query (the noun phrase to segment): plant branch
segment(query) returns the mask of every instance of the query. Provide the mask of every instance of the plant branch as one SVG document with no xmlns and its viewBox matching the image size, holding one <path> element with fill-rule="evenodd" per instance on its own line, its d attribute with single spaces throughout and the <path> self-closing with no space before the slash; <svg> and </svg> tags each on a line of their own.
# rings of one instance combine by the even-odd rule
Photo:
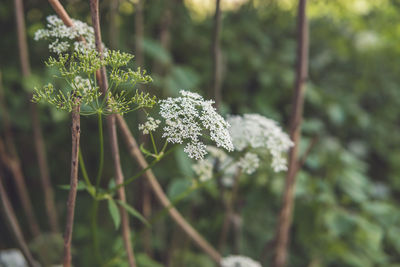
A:
<svg viewBox="0 0 400 267">
<path fill-rule="evenodd" d="M 72 236 L 74 217 L 75 205 L 77 192 L 78 176 L 78 170 L 80 134 L 80 116 L 79 114 L 80 108 L 79 104 L 72 112 L 72 123 L 71 127 L 72 145 L 71 163 L 70 184 L 70 189 L 68 197 L 67 206 L 67 216 L 64 237 L 64 254 L 63 267 L 71 267 L 71 246 Z"/>
<path fill-rule="evenodd" d="M 291 123 L 290 136 L 294 143 L 294 144 L 289 153 L 289 165 L 285 185 L 283 200 L 283 205 L 281 209 L 276 235 L 277 234 L 276 252 L 273 263 L 273 266 L 278 267 L 282 267 L 286 265 L 287 253 L 289 238 L 289 233 L 292 220 L 292 216 L 294 203 L 294 192 L 296 179 L 296 175 L 298 170 L 298 162 L 297 157 L 299 145 L 301 137 L 301 127 L 303 112 L 305 85 L 304 87 L 308 74 L 308 25 L 306 13 L 306 0 L 299 0 L 298 15 L 298 36 L 297 59 L 295 88 L 295 92 L 293 100 L 293 108 L 291 118 Z"/>
<path fill-rule="evenodd" d="M 109 133 L 109 137 L 112 154 L 115 175 L 116 185 L 122 184 L 124 182 L 124 178 L 120 161 L 115 119 L 116 115 L 112 114 L 107 117 L 107 124 Z M 135 259 L 131 242 L 131 237 L 129 225 L 129 218 L 126 210 L 121 206 L 119 208 L 121 216 L 121 220 L 122 236 L 130 267 L 136 267 Z M 99 8 L 99 0 L 90 0 L 90 7 L 92 19 L 92 23 L 94 28 L 96 48 L 101 59 L 103 56 L 100 27 Z M 101 80 L 100 87 L 105 96 L 108 88 L 108 84 L 105 67 L 103 67 L 100 71 Z M 125 188 L 122 187 L 118 189 L 118 196 L 120 201 L 126 202 Z"/>
<path fill-rule="evenodd" d="M 221 260 L 221 256 L 218 251 L 214 248 L 191 226 L 178 211 L 173 205 L 168 198 L 164 192 L 161 186 L 158 182 L 153 172 L 149 168 L 144 174 L 152 189 L 155 195 L 161 204 L 168 212 L 171 217 L 175 222 L 193 241 L 196 245 L 200 248 L 208 255 L 218 264 L 219 264 Z M 117 115 L 117 121 L 122 134 L 130 154 L 137 162 L 142 169 L 146 169 L 148 165 L 135 140 L 122 116 Z"/>
</svg>

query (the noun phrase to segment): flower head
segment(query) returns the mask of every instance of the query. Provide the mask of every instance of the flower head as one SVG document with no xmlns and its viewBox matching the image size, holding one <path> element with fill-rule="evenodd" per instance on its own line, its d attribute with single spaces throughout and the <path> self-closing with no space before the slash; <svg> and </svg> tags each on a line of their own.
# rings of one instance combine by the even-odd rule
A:
<svg viewBox="0 0 400 267">
<path fill-rule="evenodd" d="M 158 127 L 160 123 L 160 120 L 156 120 L 152 117 L 148 117 L 148 120 L 143 124 L 139 124 L 139 131 L 140 129 L 143 133 L 144 134 L 149 134 L 151 132 L 155 131 Z"/>
<path fill-rule="evenodd" d="M 258 169 L 260 160 L 257 154 L 251 152 L 247 152 L 243 157 L 239 159 L 238 165 L 242 170 L 244 172 L 249 175 L 253 173 Z"/>
<path fill-rule="evenodd" d="M 248 257 L 243 256 L 239 255 L 229 255 L 231 256 L 224 257 L 221 261 L 221 266 L 224 267 L 261 267 L 261 264 Z"/>
<path fill-rule="evenodd" d="M 268 152 L 272 158 L 272 166 L 275 172 L 278 172 L 283 170 L 287 170 L 285 154 L 293 144 L 288 135 L 282 131 L 275 121 L 272 120 L 258 114 L 246 114 L 242 116 L 232 116 L 228 118 L 228 121 L 231 125 L 230 132 L 235 150 L 242 151 L 246 149 L 257 151 L 263 150 Z M 255 156 L 251 156 L 253 162 L 255 162 Z M 250 159 L 248 154 L 248 159 Z"/>
<path fill-rule="evenodd" d="M 47 16 L 47 29 L 40 29 L 35 32 L 34 40 L 39 41 L 37 40 L 46 39 L 53 41 L 49 45 L 49 51 L 59 54 L 67 52 L 71 47 L 77 52 L 84 52 L 88 50 L 95 50 L 95 45 L 94 32 L 94 28 L 83 22 L 78 20 L 72 19 L 73 27 L 69 27 L 65 25 L 61 19 L 54 15 Z M 77 41 L 80 37 L 84 38 L 86 42 Z"/>
<path fill-rule="evenodd" d="M 184 150 L 191 158 L 199 159 L 203 159 L 206 154 L 206 146 L 201 139 L 206 129 L 211 139 L 215 142 L 218 147 L 222 147 L 229 151 L 233 151 L 233 145 L 228 130 L 229 124 L 217 113 L 212 105 L 214 102 L 210 100 L 204 100 L 199 94 L 182 90 L 180 93 L 181 96 L 176 98 L 170 98 L 160 101 L 160 114 L 165 120 L 165 124 L 163 137 L 166 137 L 168 142 L 173 143 L 186 143 Z"/>
</svg>

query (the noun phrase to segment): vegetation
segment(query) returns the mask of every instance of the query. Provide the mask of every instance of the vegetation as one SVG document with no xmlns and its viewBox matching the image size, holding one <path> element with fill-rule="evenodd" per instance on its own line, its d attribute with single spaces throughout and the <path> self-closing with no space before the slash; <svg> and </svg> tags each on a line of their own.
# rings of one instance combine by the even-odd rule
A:
<svg viewBox="0 0 400 267">
<path fill-rule="evenodd" d="M 64 1 L 66 14 L 62 15 L 59 1 L 28 1 L 0 2 L 0 27 L 2 31 L 0 62 L 0 218 L 0 250 L 17 247 L 22 251 L 30 265 L 70 264 L 63 257 L 70 247 L 73 266 L 217 266 L 218 262 L 230 267 L 240 254 L 249 265 L 274 266 L 400 266 L 399 151 L 400 77 L 397 21 L 400 21 L 400 5 L 394 0 L 282 1 L 198 1 L 192 0 L 100 1 L 100 27 L 96 26 L 96 1 Z M 58 40 L 45 31 L 48 23 L 64 31 Z M 66 226 L 69 230 L 71 247 L 62 237 Z M 257 140 L 272 140 L 271 147 L 258 145 Z M 224 118 L 232 125 L 230 143 Z M 303 101 L 300 91 L 304 90 L 304 110 L 296 109 Z M 70 32 L 69 26 L 78 25 L 80 31 Z M 216 99 L 215 111 L 207 99 Z M 299 3 L 303 3 L 306 11 L 302 17 Z M 286 246 L 284 228 L 289 234 Z M 293 184 L 293 191 L 288 190 L 287 184 Z M 179 124 L 184 117 L 186 124 Z"/>
</svg>

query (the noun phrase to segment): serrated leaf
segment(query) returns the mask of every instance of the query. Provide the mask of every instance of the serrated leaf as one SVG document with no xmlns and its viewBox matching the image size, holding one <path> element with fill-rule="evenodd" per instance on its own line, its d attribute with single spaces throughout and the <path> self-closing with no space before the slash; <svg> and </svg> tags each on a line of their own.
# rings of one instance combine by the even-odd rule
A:
<svg viewBox="0 0 400 267">
<path fill-rule="evenodd" d="M 114 200 L 110 198 L 109 200 L 108 198 L 108 209 L 112 218 L 116 229 L 118 229 L 120 225 L 121 220 L 119 210 Z"/>
<path fill-rule="evenodd" d="M 150 227 L 150 225 L 149 223 L 138 211 L 128 204 L 124 202 L 117 200 L 117 203 L 123 207 L 126 211 L 134 217 L 138 219 L 144 224 L 149 227 Z"/>
</svg>

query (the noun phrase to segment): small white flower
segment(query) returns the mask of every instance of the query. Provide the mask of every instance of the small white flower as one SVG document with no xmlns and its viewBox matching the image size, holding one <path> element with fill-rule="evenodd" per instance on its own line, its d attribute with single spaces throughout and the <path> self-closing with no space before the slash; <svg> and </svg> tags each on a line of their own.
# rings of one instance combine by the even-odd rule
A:
<svg viewBox="0 0 400 267">
<path fill-rule="evenodd" d="M 287 169 L 286 163 L 287 165 L 286 159 L 284 156 L 289 149 L 293 144 L 288 135 L 282 131 L 282 129 L 278 126 L 276 122 L 258 114 L 246 114 L 242 116 L 231 116 L 228 120 L 231 126 L 229 130 L 232 138 L 232 141 L 236 150 L 241 151 L 248 148 L 259 151 L 260 149 L 268 151 L 272 158 L 272 162 L 271 164 L 275 172 L 278 172 Z"/>
<path fill-rule="evenodd" d="M 207 146 L 206 150 L 209 154 L 203 159 L 198 161 L 191 166 L 200 181 L 204 182 L 211 179 L 215 173 L 217 173 L 223 170 L 222 181 L 226 180 L 228 185 L 230 183 L 229 179 L 231 179 L 236 172 L 238 165 L 234 163 L 232 158 L 227 155 L 224 150 L 218 148 L 213 146 Z"/>
<path fill-rule="evenodd" d="M 229 124 L 217 113 L 212 105 L 214 102 L 210 100 L 206 101 L 199 94 L 182 90 L 180 92 L 181 96 L 176 98 L 170 98 L 160 101 L 160 114 L 165 120 L 165 124 L 163 137 L 166 137 L 168 142 L 173 143 L 187 143 L 184 150 L 191 158 L 199 159 L 203 159 L 207 153 L 205 144 L 199 139 L 204 135 L 204 130 L 208 130 L 210 138 L 215 142 L 218 147 L 222 147 L 229 151 L 233 151 L 233 145 L 228 130 Z"/>
<path fill-rule="evenodd" d="M 260 160 L 258 156 L 255 153 L 247 152 L 243 157 L 239 159 L 238 166 L 242 168 L 242 171 L 249 175 L 253 173 L 258 169 Z"/>
<path fill-rule="evenodd" d="M 203 182 L 207 181 L 211 179 L 213 175 L 213 164 L 210 160 L 206 159 L 204 159 L 196 162 L 196 164 L 192 165 L 192 168 L 195 173 L 200 181 Z"/>
<path fill-rule="evenodd" d="M 81 76 L 76 76 L 74 79 L 74 85 L 75 85 L 77 90 L 82 92 L 85 93 L 90 90 L 92 89 L 91 83 L 90 83 L 89 79 L 82 78 Z"/>
<path fill-rule="evenodd" d="M 148 120 L 143 124 L 139 124 L 139 131 L 140 129 L 143 133 L 144 134 L 149 134 L 151 132 L 155 131 L 158 127 L 160 123 L 160 120 L 156 120 L 152 117 L 148 117 Z"/>
<path fill-rule="evenodd" d="M 252 259 L 251 258 L 239 255 L 229 255 L 231 256 L 224 257 L 221 261 L 221 266 L 224 267 L 262 267 L 260 263 L 255 261 Z"/>
<path fill-rule="evenodd" d="M 67 27 L 56 15 L 52 15 L 47 17 L 48 24 L 46 29 L 40 29 L 35 32 L 34 40 L 48 39 L 52 42 L 49 45 L 49 50 L 58 54 L 63 53 L 68 51 L 72 45 L 75 51 L 85 52 L 86 51 L 95 50 L 94 28 L 87 24 L 78 20 L 72 19 L 74 27 Z M 77 41 L 79 37 L 83 37 L 85 40 L 85 42 Z M 103 44 L 104 51 L 107 51 Z"/>
</svg>

